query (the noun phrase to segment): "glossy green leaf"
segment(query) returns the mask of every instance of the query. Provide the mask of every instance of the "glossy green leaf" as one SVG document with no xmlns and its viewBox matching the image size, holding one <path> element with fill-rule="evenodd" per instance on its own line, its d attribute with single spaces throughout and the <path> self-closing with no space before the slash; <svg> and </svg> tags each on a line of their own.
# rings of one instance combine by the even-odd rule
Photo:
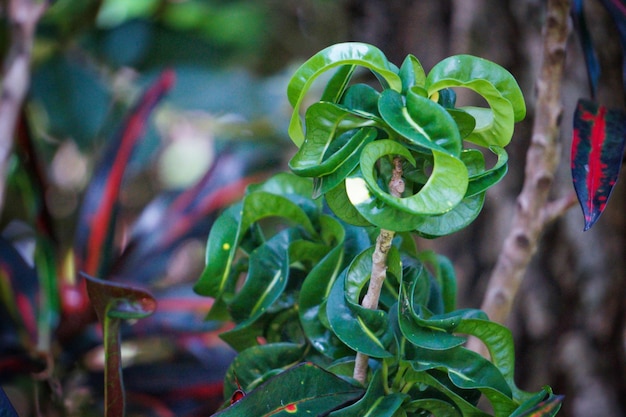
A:
<svg viewBox="0 0 626 417">
<path fill-rule="evenodd" d="M 325 102 L 319 102 L 310 106 L 306 114 L 307 135 L 302 145 L 289 162 L 290 169 L 299 176 L 320 176 L 332 173 L 365 141 L 371 141 L 377 134 L 375 129 L 355 129 L 373 124 L 374 122 L 363 118 L 344 108 L 334 104 Z M 341 135 L 351 130 L 351 134 Z"/>
<path fill-rule="evenodd" d="M 437 329 L 421 325 L 415 320 L 414 315 L 410 314 L 408 310 L 399 305 L 398 313 L 400 328 L 404 337 L 414 345 L 420 347 L 431 349 L 440 350 L 449 349 L 464 344 L 466 340 L 461 337 L 455 336 L 450 333 Z"/>
<path fill-rule="evenodd" d="M 398 319 L 400 329 L 403 335 L 417 347 L 438 350 L 443 350 L 453 348 L 464 343 L 466 339 L 452 334 L 458 332 L 458 324 L 475 317 L 483 318 L 485 314 L 478 310 L 456 310 L 447 314 L 433 315 L 424 308 L 426 293 L 425 288 L 429 288 L 430 282 L 428 271 L 420 263 L 417 267 L 409 271 L 405 270 L 401 284 L 400 297 L 398 304 Z"/>
<path fill-rule="evenodd" d="M 356 68 L 356 65 L 343 65 L 338 68 L 328 82 L 319 100 L 323 102 L 338 103 L 341 99 L 348 86 Z"/>
<path fill-rule="evenodd" d="M 311 345 L 318 351 L 326 356 L 333 358 L 340 358 L 352 353 L 333 333 L 323 322 L 320 316 L 321 313 L 325 313 L 325 302 L 336 279 L 343 263 L 343 245 L 345 237 L 344 229 L 334 218 L 327 216 L 321 216 L 320 221 L 323 233 L 327 234 L 327 239 L 335 245 L 326 256 L 310 270 L 301 287 L 299 298 L 299 317 L 304 332 Z"/>
<path fill-rule="evenodd" d="M 417 86 L 423 88 L 426 82 L 426 74 L 419 60 L 413 55 L 409 54 L 402 63 L 399 74 L 402 81 L 402 93 L 405 94 L 413 87 Z"/>
<path fill-rule="evenodd" d="M 219 337 L 233 349 L 238 352 L 246 351 L 245 350 L 259 345 L 259 341 L 265 338 L 270 318 L 268 315 L 264 315 L 255 321 L 242 325 L 237 326 L 229 330 L 220 333 Z M 210 320 L 215 320 L 212 308 L 207 318 Z M 224 302 L 221 298 L 217 302 Z M 225 308 L 227 313 L 229 312 L 226 306 Z M 227 320 L 231 319 L 228 315 Z"/>
<path fill-rule="evenodd" d="M 242 204 L 231 207 L 218 219 L 211 230 L 208 240 L 206 266 L 200 279 L 193 289 L 200 294 L 218 298 L 222 294 L 229 276 L 233 260 L 239 244 L 244 234 L 253 223 L 261 219 L 272 216 L 277 216 L 287 219 L 294 224 L 299 225 L 315 236 L 316 232 L 306 212 L 287 197 L 270 193 L 259 189 L 247 195 Z"/>
<path fill-rule="evenodd" d="M 468 156 L 461 158 L 469 168 L 472 164 L 478 168 L 474 170 L 470 170 L 470 175 L 468 188 L 465 197 L 471 197 L 484 192 L 489 188 L 499 182 L 506 174 L 508 170 L 508 155 L 504 148 L 497 146 L 488 147 L 498 158 L 496 163 L 491 169 L 484 170 L 484 158 L 481 153 L 475 150 L 467 150 L 463 152 Z M 471 162 L 469 158 L 480 160 L 476 162 Z"/>
<path fill-rule="evenodd" d="M 320 195 L 323 195 L 341 184 L 357 167 L 360 161 L 360 155 L 363 148 L 370 142 L 375 139 L 375 135 L 372 135 L 361 142 L 358 148 L 354 150 L 336 170 L 330 174 L 320 177 L 314 179 L 314 192 L 313 197 L 315 198 Z"/>
<path fill-rule="evenodd" d="M 476 129 L 466 140 L 488 147 L 492 145 L 505 146 L 510 142 L 512 136 L 514 123 L 523 119 L 526 113 L 526 109 L 521 89 L 512 75 L 504 68 L 492 62 L 469 55 L 458 55 L 442 60 L 428 74 L 426 84 L 429 96 L 442 89 L 454 87 L 463 87 L 474 91 L 483 97 L 489 103 L 490 108 L 462 107 L 476 119 Z"/>
<path fill-rule="evenodd" d="M 311 363 L 303 363 L 279 374 L 245 395 L 242 399 L 215 415 L 221 417 L 230 417 L 253 416 L 257 417 L 282 416 L 306 416 L 325 415 L 331 411 L 355 400 L 361 396 L 363 391 L 340 378 Z"/>
<path fill-rule="evenodd" d="M 386 123 L 396 132 L 407 140 L 422 152 L 429 153 L 433 150 L 438 150 L 455 156 L 459 156 L 462 147 L 461 138 L 457 126 L 452 117 L 443 107 L 428 98 L 420 96 L 411 90 L 407 93 L 405 106 L 403 96 L 398 92 L 391 90 L 384 90 L 379 100 L 379 112 Z"/>
<path fill-rule="evenodd" d="M 452 262 L 446 257 L 431 251 L 424 251 L 419 254 L 420 261 L 430 266 L 434 277 L 438 284 L 440 291 L 442 302 L 443 313 L 450 313 L 456 310 L 457 300 L 457 287 L 456 274 Z"/>
<path fill-rule="evenodd" d="M 255 346 L 242 351 L 238 354 L 230 365 L 224 378 L 224 397 L 229 399 L 238 387 L 237 382 L 244 392 L 249 392 L 280 372 L 296 365 L 303 360 L 306 352 L 306 346 L 299 345 L 291 343 L 274 343 L 272 344 Z"/>
<path fill-rule="evenodd" d="M 410 361 L 414 370 L 421 371 L 436 369 L 447 374 L 453 384 L 462 389 L 478 389 L 489 399 L 497 415 L 508 415 L 517 407 L 511 398 L 511 390 L 499 370 L 490 362 L 480 355 L 461 346 L 445 350 L 434 350 L 415 347 L 413 353 L 417 359 Z"/>
<path fill-rule="evenodd" d="M 347 222 L 358 225 L 357 221 L 365 222 L 363 224 L 371 224 L 384 229 L 399 232 L 405 232 L 415 230 L 422 220 L 422 216 L 415 215 L 398 209 L 378 200 L 370 191 L 359 169 L 346 178 L 345 183 L 340 185 L 330 193 L 326 195 L 327 200 L 334 213 Z M 331 198 L 337 198 L 336 202 L 330 203 Z M 344 198 L 344 191 L 347 202 Z"/>
<path fill-rule="evenodd" d="M 300 107 L 307 92 L 315 79 L 324 72 L 340 66 L 351 65 L 362 66 L 369 69 L 385 84 L 382 86 L 391 88 L 401 92 L 402 84 L 397 72 L 397 68 L 390 64 L 384 54 L 376 47 L 364 43 L 350 42 L 333 45 L 322 50 L 310 58 L 295 72 L 290 81 L 287 88 L 288 99 L 294 110 L 291 119 L 289 127 L 289 134 L 295 145 L 300 146 L 304 140 L 304 134 L 300 118 Z"/>
<path fill-rule="evenodd" d="M 512 390 L 513 398 L 518 402 L 527 400 L 532 394 L 526 392 L 519 389 L 516 385 L 514 379 L 514 370 L 515 362 L 513 338 L 509 329 L 497 323 L 489 321 L 484 318 L 470 318 L 462 320 L 456 328 L 456 332 L 474 336 L 481 340 L 487 347 L 492 362 L 500 371 Z"/>
<path fill-rule="evenodd" d="M 405 408 L 417 411 L 419 413 L 422 409 L 434 417 L 462 417 L 459 410 L 452 404 L 448 402 L 437 399 L 418 399 L 410 402 Z"/>
<path fill-rule="evenodd" d="M 414 370 L 410 365 L 407 371 L 404 375 L 405 381 L 417 384 L 423 384 L 433 388 L 445 396 L 459 410 L 461 415 L 465 416 L 480 417 L 489 417 L 489 414 L 480 410 L 473 404 L 469 402 L 459 394 L 452 390 L 429 372 Z M 407 407 L 411 406 L 410 402 Z"/>
<path fill-rule="evenodd" d="M 381 309 L 373 310 L 362 307 L 358 304 L 361 292 L 370 278 L 373 248 L 371 248 L 358 255 L 346 269 L 339 275 L 330 292 L 327 305 L 327 314 L 331 327 L 339 339 L 351 348 L 368 356 L 381 358 L 391 356 L 390 349 L 393 339 L 393 333 L 390 327 L 387 313 Z"/>
<path fill-rule="evenodd" d="M 416 224 L 414 229 L 420 236 L 431 239 L 452 234 L 463 229 L 473 222 L 481 212 L 484 205 L 485 197 L 485 192 L 471 197 L 466 197 L 456 206 L 451 210 L 443 214 L 434 216 L 425 216 Z"/>
<path fill-rule="evenodd" d="M 242 287 L 228 304 L 233 318 L 236 322 L 243 326 L 255 320 L 269 308 L 283 292 L 287 284 L 290 263 L 289 252 L 289 245 L 296 239 L 302 238 L 296 229 L 288 229 L 279 233 L 257 248 L 250 254 L 248 275 Z"/>
<path fill-rule="evenodd" d="M 341 220 L 351 225 L 358 226 L 370 226 L 374 223 L 372 223 L 360 214 L 350 200 L 347 193 L 347 184 L 349 180 L 348 178 L 341 183 L 325 193 L 325 195 L 327 204 L 333 213 Z M 362 182 L 365 185 L 359 172 L 359 177 Z"/>
<path fill-rule="evenodd" d="M 206 253 L 206 266 L 198 282 L 195 284 L 194 289 L 199 294 L 216 298 L 220 296 L 224 289 L 234 257 L 235 246 L 238 239 L 239 223 L 241 219 L 242 203 L 232 206 L 221 214 L 214 223 L 209 234 Z"/>
<path fill-rule="evenodd" d="M 509 417 L 554 417 L 560 409 L 564 396 L 558 395 L 554 395 L 549 387 L 544 387 L 542 391 L 534 395 L 520 405 Z"/>
<path fill-rule="evenodd" d="M 508 155 L 503 148 L 493 146 L 489 148 L 498 156 L 498 161 L 491 169 L 485 170 L 485 163 L 483 153 L 474 149 L 465 149 L 461 154 L 461 159 L 467 168 L 469 175 L 469 183 L 464 199 L 453 209 L 441 215 L 424 217 L 415 229 L 422 237 L 433 238 L 450 234 L 463 229 L 476 219 L 483 207 L 485 199 L 485 191 L 500 180 L 507 172 Z"/>
<path fill-rule="evenodd" d="M 369 85 L 360 83 L 350 86 L 346 91 L 341 101 L 341 105 L 346 108 L 365 118 L 379 122 L 383 121 L 382 120 L 378 111 L 378 104 L 380 93 Z"/>
<path fill-rule="evenodd" d="M 380 370 L 375 372 L 373 377 L 364 396 L 354 404 L 331 413 L 328 417 L 352 417 L 356 416 L 365 417 L 393 417 L 400 408 L 408 395 L 400 393 L 387 393 L 385 389 L 384 373 Z"/>
<path fill-rule="evenodd" d="M 461 109 L 451 108 L 446 108 L 446 110 L 450 115 L 456 124 L 460 135 L 461 139 L 465 139 L 473 132 L 476 127 L 476 119 L 471 115 L 467 112 Z M 446 89 L 441 91 L 447 91 Z"/>
<path fill-rule="evenodd" d="M 257 191 L 264 191 L 269 193 L 288 197 L 289 196 L 297 195 L 305 197 L 310 197 L 312 190 L 312 182 L 308 179 L 299 177 L 287 172 L 283 172 L 275 175 L 260 184 L 251 185 L 249 188 L 250 193 Z"/>
<path fill-rule="evenodd" d="M 418 193 L 408 197 L 396 197 L 383 190 L 378 184 L 378 179 L 375 174 L 376 162 L 384 156 L 401 156 L 415 166 L 415 160 L 408 150 L 398 143 L 390 140 L 379 140 L 367 145 L 361 154 L 361 170 L 368 190 L 383 202 L 395 208 L 415 215 L 434 214 L 442 214 L 454 208 L 463 198 L 466 192 L 468 183 L 468 170 L 460 159 L 438 150 L 432 149 L 434 160 L 433 172 L 427 182 Z M 365 201 L 369 192 L 361 197 Z M 351 196 L 351 185 L 348 189 L 348 195 Z M 356 206 L 355 199 L 349 198 Z"/>
</svg>

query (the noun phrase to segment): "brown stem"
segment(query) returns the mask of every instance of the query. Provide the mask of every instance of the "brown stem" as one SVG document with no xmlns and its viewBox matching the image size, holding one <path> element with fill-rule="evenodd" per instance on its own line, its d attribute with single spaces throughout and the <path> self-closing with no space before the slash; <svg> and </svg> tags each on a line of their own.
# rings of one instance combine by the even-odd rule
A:
<svg viewBox="0 0 626 417">
<path fill-rule="evenodd" d="M 30 65 L 32 50 L 35 34 L 36 25 L 46 8 L 46 2 L 34 0 L 9 0 L 4 4 L 9 23 L 10 33 L 10 46 L 4 61 L 4 65 L 2 69 L 2 88 L 0 96 L 0 212 L 4 203 L 5 187 L 9 156 L 11 151 L 19 114 L 30 84 Z"/>
<path fill-rule="evenodd" d="M 527 153 L 525 176 L 523 188 L 517 199 L 516 210 L 510 230 L 491 276 L 482 307 L 491 320 L 501 323 L 505 322 L 510 313 L 512 305 L 527 267 L 537 248 L 540 236 L 548 221 L 554 220 L 555 214 L 571 206 L 571 200 L 563 200 L 565 204 L 548 205 L 548 196 L 559 161 L 559 124 L 562 111 L 561 100 L 561 90 L 567 38 L 570 31 L 569 13 L 570 9 L 570 0 L 548 0 L 547 15 L 544 33 L 542 65 L 536 83 L 537 101 L 531 143 Z M 484 353 L 484 348 L 472 339 L 468 347 Z"/>
<path fill-rule="evenodd" d="M 387 256 L 392 244 L 395 232 L 389 230 L 381 229 L 377 238 L 374 252 L 372 256 L 372 267 L 368 290 L 360 305 L 369 309 L 377 309 L 382 286 L 386 277 L 387 263 Z M 390 194 L 396 197 L 400 197 L 404 190 L 404 183 L 401 157 L 394 157 L 394 167 L 389 185 Z M 358 381 L 364 384 L 366 380 L 368 367 L 368 356 L 361 353 L 357 352 L 353 377 Z"/>
</svg>

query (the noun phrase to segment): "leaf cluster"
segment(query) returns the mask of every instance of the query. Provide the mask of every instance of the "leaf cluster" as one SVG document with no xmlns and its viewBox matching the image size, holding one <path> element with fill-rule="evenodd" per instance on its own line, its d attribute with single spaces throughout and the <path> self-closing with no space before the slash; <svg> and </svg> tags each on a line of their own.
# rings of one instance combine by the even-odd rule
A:
<svg viewBox="0 0 626 417">
<path fill-rule="evenodd" d="M 299 149 L 289 163 L 294 174 L 280 173 L 262 184 L 249 187 L 244 199 L 218 217 L 208 237 L 206 267 L 194 290 L 215 300 L 208 318 L 234 321 L 234 327 L 220 336 L 239 352 L 226 374 L 225 387 L 226 404 L 219 416 L 243 415 L 394 416 L 488 416 L 476 405 L 482 395 L 490 402 L 495 416 L 555 415 L 562 401 L 547 388 L 533 395 L 515 386 L 513 341 L 509 329 L 490 321 L 481 310 L 456 308 L 456 281 L 454 268 L 446 257 L 418 250 L 412 232 L 431 238 L 463 229 L 480 213 L 486 190 L 506 173 L 507 155 L 503 148 L 511 139 L 514 123 L 524 117 L 525 109 L 520 89 L 510 73 L 495 64 L 472 56 L 456 56 L 440 62 L 427 76 L 417 59 L 409 55 L 400 68 L 390 64 L 380 50 L 368 44 L 350 43 L 331 46 L 312 57 L 296 71 L 287 89 L 294 110 L 289 132 Z M 381 228 L 396 234 L 387 256 L 386 275 L 377 309 L 361 306 L 371 275 L 376 236 Z M 301 120 L 300 109 L 314 80 L 328 70 L 334 70 L 320 100 L 309 106 Z M 485 98 L 488 108 L 456 107 L 454 87 L 469 88 Z M 394 158 L 401 158 L 406 191 L 399 197 L 392 195 L 388 186 Z M 370 371 L 365 386 L 352 379 L 356 353 L 369 357 Z M 369 69 L 379 81 L 382 92 L 364 83 L 351 83 L 357 66 Z M 468 334 L 479 339 L 488 347 L 490 361 L 464 347 Z M 499 159 L 492 168 L 486 168 L 483 153 L 475 147 L 491 150 Z"/>
<path fill-rule="evenodd" d="M 288 86 L 288 97 L 294 109 L 289 129 L 290 136 L 299 149 L 290 162 L 290 167 L 297 175 L 315 178 L 315 195 L 325 195 L 331 210 L 341 219 L 351 224 L 362 226 L 372 225 L 395 231 L 415 231 L 422 236 L 433 237 L 450 234 L 465 227 L 476 218 L 483 206 L 485 191 L 506 175 L 508 155 L 504 148 L 512 138 L 514 123 L 524 118 L 526 109 L 521 91 L 512 75 L 497 64 L 469 55 L 454 56 L 441 61 L 427 75 L 416 57 L 409 55 L 399 69 L 388 61 L 382 52 L 373 46 L 359 43 L 347 43 L 332 46 L 321 51 L 306 62 L 296 71 Z M 387 185 L 390 173 L 390 160 L 399 155 L 404 161 L 405 192 L 400 198 L 390 195 Z M 299 109 L 316 78 L 331 70 L 335 70 L 320 99 L 305 110 L 303 127 Z M 467 106 L 456 107 L 456 90 L 460 88 L 471 90 L 485 100 L 487 107 Z M 373 73 L 379 81 L 382 92 L 364 83 L 351 83 L 357 68 L 365 68 Z M 485 166 L 485 157 L 481 149 L 494 154 L 498 160 L 490 169 Z"/>
</svg>

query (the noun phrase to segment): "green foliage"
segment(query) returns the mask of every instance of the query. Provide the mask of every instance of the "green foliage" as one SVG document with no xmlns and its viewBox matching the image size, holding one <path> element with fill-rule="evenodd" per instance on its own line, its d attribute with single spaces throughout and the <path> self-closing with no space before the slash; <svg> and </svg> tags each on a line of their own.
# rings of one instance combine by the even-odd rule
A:
<svg viewBox="0 0 626 417">
<path fill-rule="evenodd" d="M 463 228 L 477 216 L 483 205 L 485 191 L 500 180 L 506 172 L 508 155 L 503 148 L 511 140 L 514 123 L 525 116 L 525 106 L 520 89 L 511 74 L 500 66 L 482 59 L 465 55 L 448 58 L 438 64 L 426 75 L 419 61 L 410 55 L 399 69 L 387 60 L 380 50 L 370 45 L 350 43 L 331 46 L 312 57 L 293 75 L 288 87 L 288 97 L 294 108 L 289 131 L 291 138 L 300 148 L 290 162 L 290 167 L 297 175 L 315 178 L 317 194 L 326 194 L 331 209 L 342 220 L 355 225 L 371 225 L 397 231 L 416 231 L 423 236 L 432 237 L 450 234 Z M 325 72 L 339 67 L 331 79 L 320 102 L 311 105 L 305 112 L 305 135 L 299 114 L 300 106 L 314 80 Z M 389 161 L 395 155 L 403 156 L 406 187 L 405 195 L 400 198 L 390 195 L 386 185 L 389 181 Z M 490 107 L 455 107 L 455 87 L 469 89 L 482 96 Z M 357 66 L 368 68 L 380 81 L 382 93 L 363 83 L 350 84 Z M 499 156 L 495 167 L 486 168 L 482 153 L 474 149 L 463 149 L 464 140 L 485 148 Z"/>
<path fill-rule="evenodd" d="M 299 149 L 289 164 L 295 174 L 279 174 L 263 184 L 249 188 L 243 200 L 223 213 L 214 224 L 208 239 L 206 268 L 195 288 L 198 293 L 216 298 L 209 318 L 231 319 L 236 325 L 221 337 L 240 353 L 225 377 L 225 394 L 228 399 L 240 386 L 247 394 L 218 415 L 241 415 L 308 414 L 300 405 L 311 404 L 315 415 L 346 416 L 362 415 L 391 416 L 487 416 L 476 405 L 482 395 L 491 403 L 494 416 L 525 415 L 554 415 L 561 401 L 548 390 L 533 395 L 515 386 L 513 341 L 509 329 L 489 321 L 481 310 L 456 310 L 456 282 L 453 267 L 445 257 L 415 249 L 412 232 L 429 238 L 448 234 L 467 226 L 481 210 L 486 190 L 506 174 L 508 156 L 503 147 L 510 142 L 514 123 L 524 117 L 526 105 L 512 74 L 495 64 L 472 56 L 450 57 L 426 74 L 418 60 L 410 55 L 400 68 L 389 62 L 381 51 L 369 44 L 349 43 L 330 46 L 309 59 L 296 71 L 287 89 L 294 111 L 288 132 Z M 360 305 L 370 279 L 376 236 L 381 228 L 397 233 L 386 260 L 387 273 L 377 310 Z M 300 110 L 315 79 L 334 69 L 320 100 L 308 107 L 302 120 Z M 467 88 L 484 97 L 489 107 L 455 107 L 455 87 Z M 370 371 L 365 388 L 351 378 L 357 352 L 369 356 Z M 388 187 L 396 159 L 400 158 L 406 188 L 401 197 L 393 196 Z M 358 65 L 371 71 L 379 81 L 381 91 L 362 83 L 351 83 Z M 468 334 L 482 340 L 490 352 L 490 361 L 464 347 Z M 497 155 L 497 163 L 488 169 L 483 154 L 476 146 Z M 332 377 L 321 369 L 334 373 L 351 386 L 334 389 Z M 259 401 L 272 404 L 261 411 Z"/>
</svg>

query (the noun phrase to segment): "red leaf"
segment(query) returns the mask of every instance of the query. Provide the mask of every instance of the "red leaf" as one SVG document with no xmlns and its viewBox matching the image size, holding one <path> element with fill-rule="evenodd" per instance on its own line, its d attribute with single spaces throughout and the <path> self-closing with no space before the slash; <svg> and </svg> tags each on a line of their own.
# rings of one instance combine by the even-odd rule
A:
<svg viewBox="0 0 626 417">
<path fill-rule="evenodd" d="M 81 209 L 75 244 L 77 269 L 90 275 L 104 276 L 103 266 L 105 266 L 107 253 L 106 246 L 114 221 L 114 211 L 117 201 L 124 173 L 137 143 L 144 133 L 147 120 L 155 106 L 167 91 L 172 87 L 175 77 L 173 71 L 165 71 L 159 78 L 144 94 L 125 122 L 117 136 L 109 143 L 108 148 L 87 190 Z"/>
<path fill-rule="evenodd" d="M 136 319 L 146 317 L 154 312 L 156 308 L 156 301 L 151 294 L 141 289 L 97 279 L 83 274 L 86 279 L 88 294 L 104 330 L 105 368 L 105 417 L 112 417 L 124 416 L 125 408 L 125 395 L 122 376 L 120 328 L 122 319 Z"/>
<path fill-rule="evenodd" d="M 571 154 L 571 166 L 573 182 L 585 219 L 585 226 L 584 230 L 588 230 L 597 220 L 604 210 L 611 192 L 619 174 L 626 140 L 626 113 L 619 109 L 608 109 L 590 100 L 580 99 L 574 117 L 574 127 Z"/>
</svg>

